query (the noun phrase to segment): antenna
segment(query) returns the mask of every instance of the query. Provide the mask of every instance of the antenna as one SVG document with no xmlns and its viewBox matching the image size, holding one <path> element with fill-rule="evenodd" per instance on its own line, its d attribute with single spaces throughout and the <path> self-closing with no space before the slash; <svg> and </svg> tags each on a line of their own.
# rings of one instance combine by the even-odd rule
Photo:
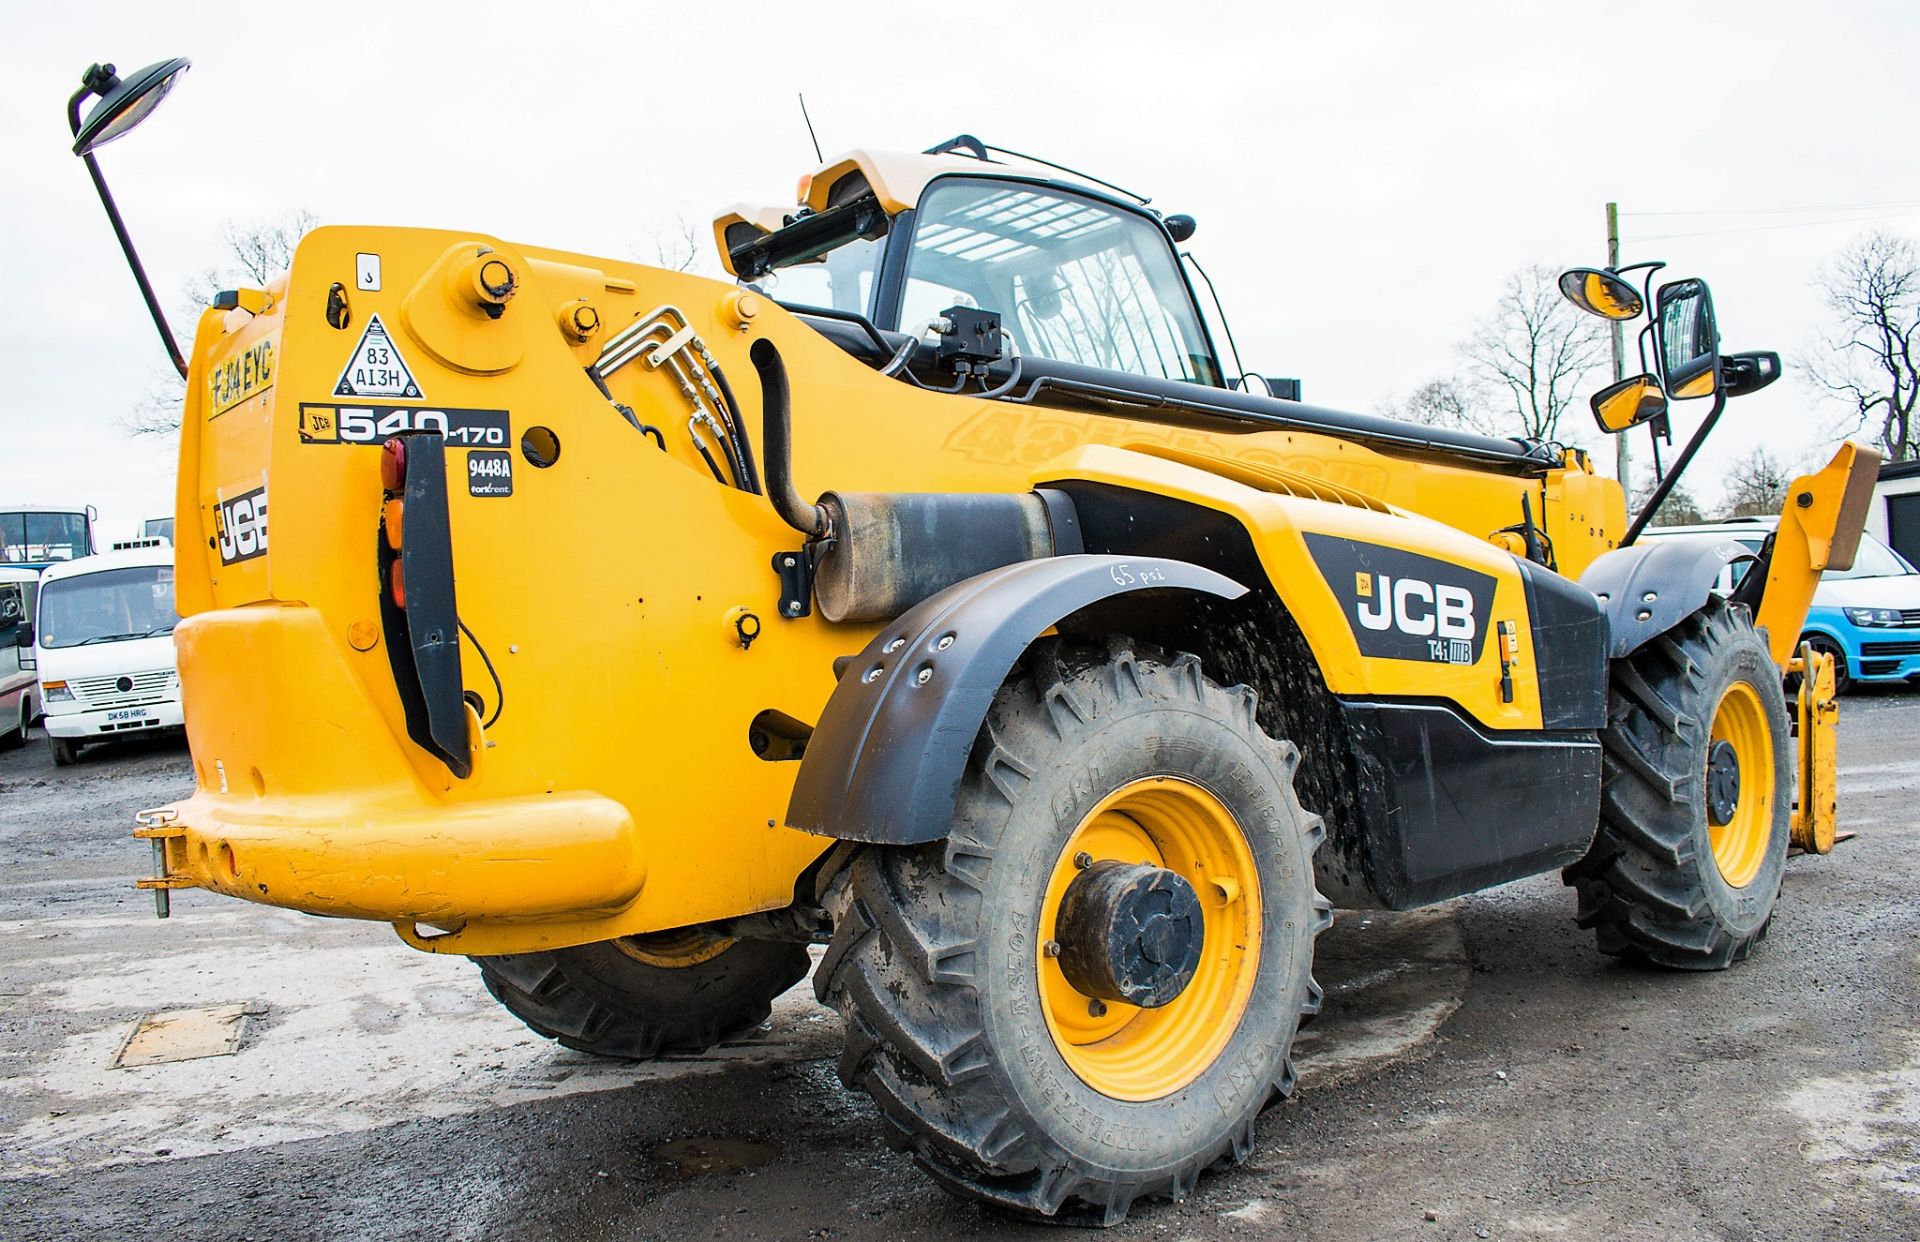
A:
<svg viewBox="0 0 1920 1242">
<path fill-rule="evenodd" d="M 815 152 L 817 163 L 824 163 L 824 158 L 816 135 L 807 111 L 803 92 L 798 95 L 800 108 Z"/>
</svg>

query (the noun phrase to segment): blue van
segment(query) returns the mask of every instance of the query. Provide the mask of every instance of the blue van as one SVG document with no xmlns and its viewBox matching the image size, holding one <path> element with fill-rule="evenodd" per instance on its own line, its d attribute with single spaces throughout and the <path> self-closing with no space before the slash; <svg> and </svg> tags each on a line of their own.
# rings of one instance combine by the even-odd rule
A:
<svg viewBox="0 0 1920 1242">
<path fill-rule="evenodd" d="M 1843 692 L 1855 683 L 1920 682 L 1920 572 L 1894 549 L 1870 535 L 1863 534 L 1853 567 L 1845 571 L 1826 570 L 1815 593 L 1801 637 L 1819 650 L 1834 654 L 1837 686 Z M 1777 526 L 1778 518 L 1748 518 L 1710 524 L 1647 529 L 1641 539 L 1706 536 L 1733 539 L 1758 552 L 1768 534 Z M 1724 593 L 1737 584 L 1750 562 L 1728 567 L 1716 589 Z"/>
</svg>

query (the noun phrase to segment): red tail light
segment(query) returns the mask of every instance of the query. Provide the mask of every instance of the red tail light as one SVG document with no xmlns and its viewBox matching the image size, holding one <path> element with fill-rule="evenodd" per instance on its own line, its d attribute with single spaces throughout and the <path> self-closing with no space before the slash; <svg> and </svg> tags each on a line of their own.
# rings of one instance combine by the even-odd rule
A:
<svg viewBox="0 0 1920 1242">
<path fill-rule="evenodd" d="M 396 607 L 403 610 L 406 608 L 406 599 L 402 559 L 396 558 L 389 565 L 389 587 L 392 600 Z"/>
<path fill-rule="evenodd" d="M 400 492 L 404 488 L 406 473 L 406 446 L 401 438 L 391 438 L 384 442 L 381 460 L 381 474 L 383 486 L 387 492 Z"/>
</svg>

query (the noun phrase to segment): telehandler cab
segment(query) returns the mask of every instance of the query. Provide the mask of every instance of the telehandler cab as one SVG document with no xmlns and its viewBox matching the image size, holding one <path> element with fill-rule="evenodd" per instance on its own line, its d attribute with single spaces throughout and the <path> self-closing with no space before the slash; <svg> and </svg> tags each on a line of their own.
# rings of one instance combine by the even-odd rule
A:
<svg viewBox="0 0 1920 1242">
<path fill-rule="evenodd" d="M 178 648 L 197 790 L 141 817 L 160 914 L 182 886 L 320 914 L 386 921 L 414 948 L 471 956 L 491 994 L 533 1029 L 573 1048 L 630 1059 L 708 1047 L 806 975 L 846 1020 L 842 1080 L 871 1094 L 896 1142 L 947 1188 L 1024 1213 L 1118 1221 L 1140 1196 L 1183 1196 L 1210 1165 L 1249 1156 L 1259 1113 L 1292 1088 L 1295 1030 L 1320 1005 L 1312 948 L 1334 905 L 1407 909 L 1559 867 L 1602 951 L 1680 969 L 1723 969 L 1766 933 L 1790 843 L 1824 853 L 1834 827 L 1831 667 L 1791 648 L 1821 569 L 1851 562 L 1875 455 L 1853 445 L 1791 487 L 1779 529 L 1730 599 L 1710 589 L 1737 542 L 1634 544 L 1621 488 L 1562 445 L 1405 424 L 1256 393 L 1223 362 L 1177 250 L 1194 227 L 1105 182 L 963 137 L 918 154 L 847 153 L 802 178 L 798 204 L 731 210 L 714 227 L 733 284 L 452 230 L 328 226 L 306 236 L 286 276 L 220 295 L 197 323 L 182 420 L 177 513 Z M 1670 487 L 1726 404 L 1779 375 L 1773 354 L 1724 355 L 1704 282 L 1570 271 L 1562 287 L 1585 310 L 1637 320 L 1645 372 L 1593 399 L 1603 429 L 1669 428 L 1669 398 L 1712 402 L 1666 481 Z M 145 115 L 188 65 L 179 59 L 124 79 L 95 65 L 69 107 L 77 154 L 91 153 Z"/>
</svg>

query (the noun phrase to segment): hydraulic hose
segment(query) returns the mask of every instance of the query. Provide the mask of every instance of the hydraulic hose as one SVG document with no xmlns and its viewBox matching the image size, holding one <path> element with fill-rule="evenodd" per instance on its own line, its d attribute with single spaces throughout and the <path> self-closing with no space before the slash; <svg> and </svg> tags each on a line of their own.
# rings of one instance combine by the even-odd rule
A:
<svg viewBox="0 0 1920 1242">
<path fill-rule="evenodd" d="M 738 403 L 723 371 L 717 364 L 709 368 L 716 382 L 729 418 L 729 429 L 737 444 L 738 455 L 745 473 L 745 490 L 757 493 L 763 491 L 759 469 Z"/>
<path fill-rule="evenodd" d="M 812 538 L 824 538 L 830 528 L 826 508 L 802 500 L 793 483 L 791 453 L 790 390 L 786 371 L 778 349 L 765 338 L 753 342 L 749 357 L 759 374 L 763 396 L 763 425 L 766 491 L 777 513 L 791 526 Z"/>
</svg>

